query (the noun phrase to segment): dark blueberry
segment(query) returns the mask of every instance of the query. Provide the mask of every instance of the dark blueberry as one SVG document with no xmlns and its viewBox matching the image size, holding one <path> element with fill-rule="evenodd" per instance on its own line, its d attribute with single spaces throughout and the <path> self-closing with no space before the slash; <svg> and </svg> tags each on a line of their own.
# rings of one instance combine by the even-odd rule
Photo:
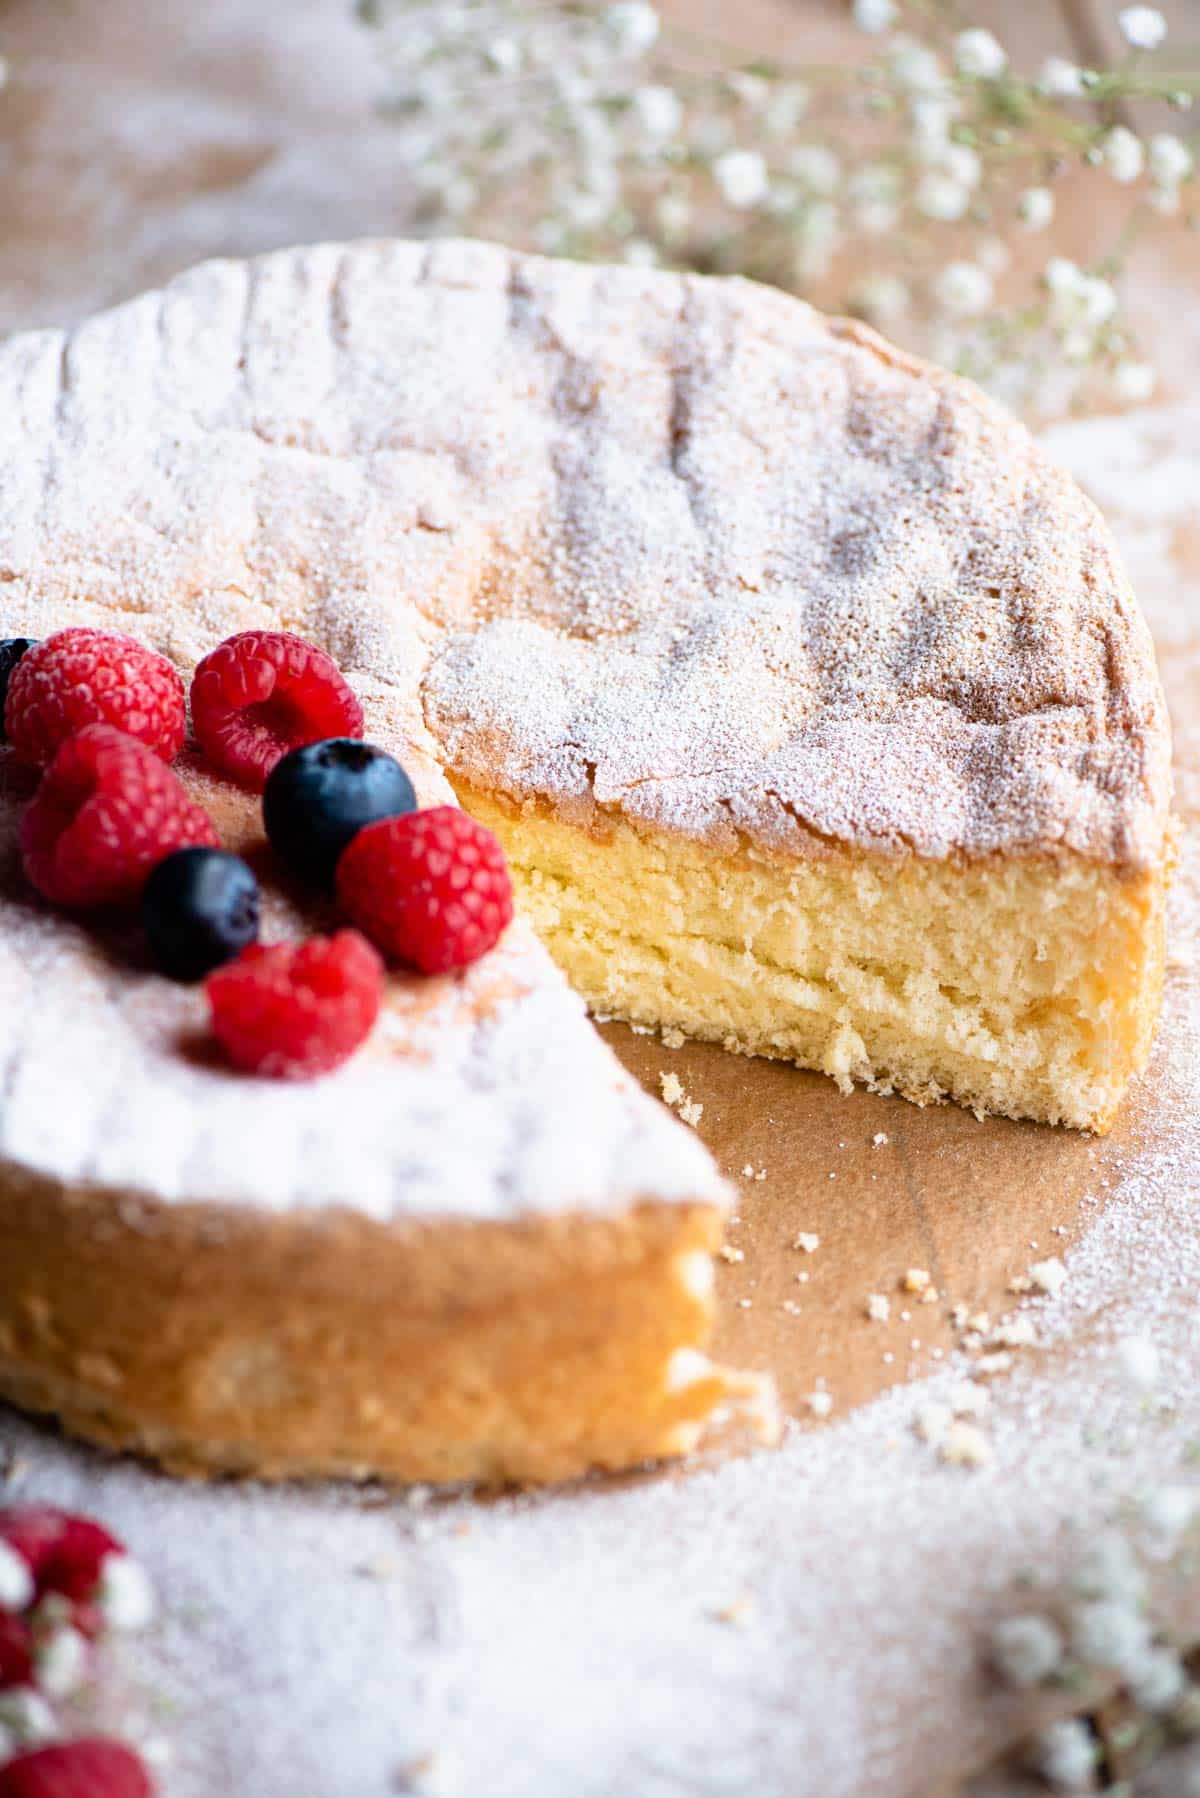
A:
<svg viewBox="0 0 1200 1798">
<path fill-rule="evenodd" d="M 39 640 L 22 637 L 7 639 L 0 639 L 0 741 L 5 740 L 4 715 L 9 683 L 13 671 L 24 655 Z"/>
<path fill-rule="evenodd" d="M 263 793 L 263 815 L 267 836 L 282 861 L 297 874 L 327 887 L 332 884 L 338 859 L 352 838 L 366 825 L 415 810 L 417 803 L 411 780 L 400 763 L 380 749 L 355 739 L 335 738 L 300 747 L 281 758 L 269 776 Z"/>
<path fill-rule="evenodd" d="M 210 848 L 190 847 L 171 853 L 153 869 L 142 892 L 142 919 L 156 966 L 175 981 L 196 982 L 237 955 L 243 948 L 257 940 L 259 925 L 259 888 L 251 868 L 237 856 Z"/>
</svg>

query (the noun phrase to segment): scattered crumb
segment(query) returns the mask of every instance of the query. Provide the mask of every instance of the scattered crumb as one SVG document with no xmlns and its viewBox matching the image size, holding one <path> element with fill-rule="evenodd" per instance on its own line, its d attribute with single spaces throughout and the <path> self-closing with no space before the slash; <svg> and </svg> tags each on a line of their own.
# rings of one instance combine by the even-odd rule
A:
<svg viewBox="0 0 1200 1798">
<path fill-rule="evenodd" d="M 745 1262 L 745 1251 L 730 1244 L 724 1243 L 718 1251 L 720 1258 L 727 1263 L 734 1264 Z"/>
<path fill-rule="evenodd" d="M 941 1458 L 948 1464 L 969 1467 L 982 1467 L 993 1459 L 994 1451 L 990 1440 L 976 1424 L 956 1418 L 949 1426 L 940 1447 Z"/>
<path fill-rule="evenodd" d="M 662 1100 L 669 1106 L 676 1109 L 680 1118 L 684 1123 L 694 1127 L 698 1124 L 703 1114 L 704 1105 L 689 1099 L 679 1078 L 674 1072 L 666 1071 L 659 1075 Z"/>
<path fill-rule="evenodd" d="M 880 1322 L 887 1322 L 890 1316 L 890 1301 L 887 1296 L 877 1293 L 873 1293 L 868 1296 L 866 1303 L 866 1314 L 871 1321 Z"/>
<path fill-rule="evenodd" d="M 742 1297 L 736 1301 L 739 1308 L 748 1309 L 752 1307 L 752 1300 L 748 1297 Z"/>
<path fill-rule="evenodd" d="M 831 1394 L 823 1390 L 818 1390 L 811 1393 L 806 1400 L 807 1406 L 814 1416 L 822 1419 L 828 1417 L 832 1410 L 834 1401 Z"/>
<path fill-rule="evenodd" d="M 979 1417 L 986 1412 L 991 1402 L 991 1394 L 987 1388 L 966 1380 L 956 1387 L 951 1396 L 951 1407 L 955 1415 Z"/>
<path fill-rule="evenodd" d="M 793 1316 L 798 1316 L 802 1314 L 802 1310 L 798 1303 L 792 1300 L 786 1300 L 782 1302 L 782 1310 L 786 1313 Z"/>
<path fill-rule="evenodd" d="M 872 1147 L 878 1147 L 886 1145 L 889 1141 L 889 1136 L 884 1132 L 880 1131 L 875 1134 L 872 1139 Z"/>
<path fill-rule="evenodd" d="M 895 1357 L 893 1352 L 887 1351 L 882 1355 L 882 1360 L 885 1365 L 890 1365 L 894 1363 Z"/>
<path fill-rule="evenodd" d="M 966 1303 L 959 1301 L 954 1304 L 951 1311 L 951 1320 L 955 1328 L 962 1330 L 966 1327 L 969 1316 L 969 1308 Z"/>
<path fill-rule="evenodd" d="M 820 1236 L 814 1233 L 800 1232 L 794 1240 L 793 1247 L 807 1254 L 815 1252 L 820 1245 Z"/>
<path fill-rule="evenodd" d="M 810 1277 L 808 1271 L 800 1271 L 795 1276 L 795 1280 L 800 1283 L 807 1283 Z"/>
<path fill-rule="evenodd" d="M 1006 1349 L 979 1356 L 974 1365 L 975 1373 L 982 1375 L 999 1374 L 1007 1371 L 1012 1367 L 1014 1358 Z"/>
<path fill-rule="evenodd" d="M 754 1169 L 752 1164 L 748 1163 L 743 1166 L 742 1173 L 742 1177 L 749 1179 L 754 1177 Z"/>
<path fill-rule="evenodd" d="M 937 1288 L 931 1285 L 925 1289 L 921 1295 L 920 1302 L 925 1305 L 936 1304 L 939 1300 L 939 1293 Z"/>
<path fill-rule="evenodd" d="M 1007 1290 L 1014 1295 L 1024 1295 L 1030 1293 L 1033 1289 L 1033 1280 L 1027 1275 L 1016 1275 L 1009 1281 Z"/>
<path fill-rule="evenodd" d="M 1051 1257 L 1033 1264 L 1029 1270 L 1032 1283 L 1038 1290 L 1052 1296 L 1059 1292 L 1067 1279 L 1067 1270 L 1059 1257 Z"/>
<path fill-rule="evenodd" d="M 971 1330 L 986 1336 L 992 1326 L 989 1313 L 985 1311 L 980 1311 L 968 1317 L 966 1326 Z"/>
<path fill-rule="evenodd" d="M 1000 1322 L 991 1333 L 989 1341 L 991 1346 L 1002 1348 L 1013 1348 L 1033 1346 L 1037 1341 L 1037 1333 L 1032 1319 L 1024 1314 Z"/>
<path fill-rule="evenodd" d="M 905 1290 L 914 1293 L 923 1293 L 928 1289 L 931 1283 L 931 1277 L 928 1271 L 922 1268 L 910 1268 L 906 1273 L 902 1282 Z"/>
<path fill-rule="evenodd" d="M 952 1422 L 952 1415 L 948 1407 L 935 1403 L 930 1403 L 921 1407 L 914 1418 L 914 1426 L 918 1435 L 925 1441 L 932 1444 L 938 1444 L 943 1440 Z"/>
<path fill-rule="evenodd" d="M 669 1049 L 677 1049 L 684 1045 L 685 1038 L 684 1033 L 679 1029 L 672 1027 L 665 1027 L 660 1034 L 663 1045 Z"/>
</svg>

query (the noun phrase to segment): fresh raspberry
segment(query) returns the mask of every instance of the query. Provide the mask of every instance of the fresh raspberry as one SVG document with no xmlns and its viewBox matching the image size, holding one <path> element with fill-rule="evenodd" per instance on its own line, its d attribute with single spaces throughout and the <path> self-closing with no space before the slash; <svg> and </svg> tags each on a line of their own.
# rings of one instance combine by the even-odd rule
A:
<svg viewBox="0 0 1200 1798">
<path fill-rule="evenodd" d="M 12 1686 L 27 1686 L 33 1684 L 33 1639 L 30 1624 L 25 1620 L 9 1613 L 0 1613 L 0 1692 Z"/>
<path fill-rule="evenodd" d="M 367 826 L 354 837 L 340 859 L 337 872 L 338 899 L 352 920 L 388 955 L 431 974 L 446 972 L 478 959 L 493 946 L 513 916 L 512 887 L 503 851 L 495 835 L 456 807 L 446 806 L 406 814 Z"/>
<path fill-rule="evenodd" d="M 89 726 L 62 744 L 21 821 L 19 839 L 26 875 L 37 891 L 50 902 L 71 907 L 101 906 L 135 898 L 155 865 L 174 850 L 191 845 L 218 847 L 218 838 L 206 813 L 188 797 L 174 773 L 139 742 L 106 724 Z"/>
<path fill-rule="evenodd" d="M 50 1506 L 23 1506 L 0 1512 L 0 1540 L 22 1558 L 33 1578 L 38 1598 L 52 1591 L 80 1604 L 93 1598 L 99 1589 L 104 1561 L 110 1556 L 123 1556 L 125 1551 L 119 1539 L 95 1520 Z"/>
<path fill-rule="evenodd" d="M 215 768 L 244 785 L 260 791 L 276 763 L 292 749 L 329 738 L 361 738 L 363 727 L 362 708 L 330 655 L 299 637 L 284 632 L 248 631 L 229 638 L 200 662 L 193 678 L 191 694 L 194 734 Z"/>
<path fill-rule="evenodd" d="M 329 937 L 315 937 L 303 943 L 248 947 L 233 961 L 209 976 L 206 985 L 215 1033 L 231 1062 L 248 1072 L 279 1078 L 299 1079 L 329 1072 L 347 1059 L 369 1035 L 381 1005 L 383 966 L 371 945 L 354 930 L 342 930 Z"/>
<path fill-rule="evenodd" d="M 0 1767 L 0 1798 L 154 1798 L 155 1786 L 141 1758 L 123 1743 L 100 1736 L 26 1750 Z"/>
<path fill-rule="evenodd" d="M 102 723 L 117 727 L 168 762 L 178 754 L 185 736 L 185 692 L 181 675 L 169 661 L 126 635 L 85 627 L 67 628 L 31 646 L 18 661 L 9 680 L 4 716 L 6 735 L 21 758 L 37 766 L 47 766 L 64 740 L 91 724 Z"/>
</svg>

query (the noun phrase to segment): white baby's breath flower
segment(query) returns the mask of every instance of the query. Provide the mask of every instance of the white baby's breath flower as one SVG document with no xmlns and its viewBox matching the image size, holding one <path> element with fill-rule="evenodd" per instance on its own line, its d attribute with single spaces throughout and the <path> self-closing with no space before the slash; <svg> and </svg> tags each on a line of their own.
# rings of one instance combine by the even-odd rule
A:
<svg viewBox="0 0 1200 1798">
<path fill-rule="evenodd" d="M 512 37 L 500 37 L 491 40 L 487 46 L 486 52 L 487 60 L 491 67 L 499 73 L 508 74 L 515 73 L 521 66 L 521 47 Z"/>
<path fill-rule="evenodd" d="M 758 111 L 764 106 L 770 92 L 770 84 L 764 77 L 751 71 L 734 70 L 725 77 L 725 83 L 729 91 L 744 105 Z"/>
<path fill-rule="evenodd" d="M 610 6 L 604 17 L 605 27 L 619 54 L 629 57 L 642 56 L 656 43 L 661 25 L 655 7 L 642 0 L 621 0 L 621 3 Z"/>
<path fill-rule="evenodd" d="M 1001 44 L 991 32 L 981 28 L 974 28 L 960 32 L 955 41 L 955 62 L 960 73 L 970 78 L 989 80 L 998 78 L 1007 67 L 1008 57 Z"/>
<path fill-rule="evenodd" d="M 880 273 L 861 278 L 850 290 L 848 301 L 851 311 L 873 324 L 883 326 L 895 321 L 908 310 L 911 298 L 907 284 L 897 276 Z"/>
<path fill-rule="evenodd" d="M 658 252 L 654 245 L 645 239 L 632 239 L 623 247 L 622 260 L 627 264 L 634 267 L 648 268 L 657 266 L 660 260 Z"/>
<path fill-rule="evenodd" d="M 1106 168 L 1115 180 L 1124 185 L 1138 180 L 1145 166 L 1145 148 L 1140 138 L 1125 126 L 1117 125 L 1106 132 L 1100 144 L 1101 155 Z"/>
<path fill-rule="evenodd" d="M 1063 1637 L 1053 1623 L 1041 1615 L 1029 1613 L 1003 1619 L 993 1630 L 990 1644 L 992 1661 L 1007 1683 L 1019 1689 L 1033 1688 L 1049 1680 L 1060 1668 L 1064 1653 Z"/>
<path fill-rule="evenodd" d="M 874 237 L 886 236 L 896 228 L 900 220 L 900 209 L 892 202 L 880 200 L 861 203 L 854 210 L 854 220 L 859 229 L 867 235 Z"/>
<path fill-rule="evenodd" d="M 940 60 L 935 51 L 918 42 L 907 40 L 897 43 L 890 60 L 891 73 L 899 86 L 913 94 L 939 94 L 945 91 L 946 79 Z"/>
<path fill-rule="evenodd" d="M 688 229 L 692 220 L 693 210 L 690 202 L 683 195 L 667 194 L 657 204 L 655 217 L 660 230 L 670 240 L 679 239 Z"/>
<path fill-rule="evenodd" d="M 1167 35 L 1167 25 L 1163 14 L 1156 8 L 1144 5 L 1135 5 L 1124 8 L 1119 15 L 1119 27 L 1126 41 L 1131 47 L 1151 52 L 1161 46 Z"/>
<path fill-rule="evenodd" d="M 840 161 L 833 151 L 822 145 L 803 145 L 797 147 L 788 158 L 788 171 L 808 189 L 817 194 L 826 196 L 836 191 L 841 175 Z"/>
<path fill-rule="evenodd" d="M 1047 97 L 1063 99 L 1077 99 L 1082 97 L 1085 91 L 1082 78 L 1083 70 L 1077 65 L 1059 56 L 1051 56 L 1043 63 L 1036 82 L 1038 89 Z"/>
<path fill-rule="evenodd" d="M 914 195 L 914 202 L 918 211 L 931 220 L 948 223 L 957 222 L 965 216 L 970 204 L 970 190 L 941 171 L 931 170 L 921 178 Z"/>
<path fill-rule="evenodd" d="M 946 312 L 959 317 L 975 316 L 986 310 L 994 297 L 994 287 L 990 275 L 976 264 L 964 261 L 955 261 L 948 264 L 937 276 L 933 289 L 935 301 Z"/>
<path fill-rule="evenodd" d="M 1034 1759 L 1037 1770 L 1051 1786 L 1060 1790 L 1077 1791 L 1086 1789 L 1092 1782 L 1097 1761 L 1096 1744 L 1086 1725 L 1077 1718 L 1064 1718 L 1051 1723 L 1041 1730 L 1034 1743 Z"/>
<path fill-rule="evenodd" d="M 753 150 L 735 148 L 724 151 L 712 164 L 713 177 L 727 203 L 736 209 L 743 210 L 754 207 L 767 197 L 769 189 L 769 177 L 766 163 L 761 153 Z"/>
<path fill-rule="evenodd" d="M 1147 363 L 1129 360 L 1120 363 L 1114 372 L 1112 382 L 1114 390 L 1118 397 L 1129 403 L 1141 403 L 1152 397 L 1157 384 L 1157 375 L 1153 367 Z"/>
<path fill-rule="evenodd" d="M 1001 275 L 1007 271 L 1012 262 L 1012 253 L 1006 241 L 998 236 L 988 236 L 978 242 L 975 249 L 974 256 L 979 265 L 994 277 Z"/>
<path fill-rule="evenodd" d="M 898 8 L 894 0 L 854 0 L 853 17 L 855 22 L 861 30 L 872 35 L 883 33 L 894 25 L 898 17 Z"/>
<path fill-rule="evenodd" d="M 638 87 L 632 95 L 632 108 L 638 124 L 647 135 L 660 140 L 676 136 L 683 122 L 683 106 L 677 94 L 669 87 L 655 84 Z"/>
<path fill-rule="evenodd" d="M 775 138 L 786 138 L 796 127 L 807 112 L 810 101 L 810 91 L 800 83 L 793 82 L 778 85 L 769 97 L 763 112 L 763 123 L 768 133 Z"/>
<path fill-rule="evenodd" d="M 938 166 L 953 180 L 970 190 L 974 190 L 980 183 L 982 176 L 982 162 L 978 153 L 971 146 L 955 143 L 947 143 L 938 160 Z"/>
<path fill-rule="evenodd" d="M 1166 186 L 1174 185 L 1188 178 L 1194 170 L 1194 159 L 1192 151 L 1178 136 L 1170 133 L 1160 133 L 1149 139 L 1148 154 L 1150 174 L 1155 181 Z"/>
<path fill-rule="evenodd" d="M 1043 230 L 1051 223 L 1055 212 L 1055 200 L 1050 188 L 1036 187 L 1027 190 L 1019 197 L 1016 208 L 1017 219 L 1025 229 L 1034 232 Z"/>
</svg>

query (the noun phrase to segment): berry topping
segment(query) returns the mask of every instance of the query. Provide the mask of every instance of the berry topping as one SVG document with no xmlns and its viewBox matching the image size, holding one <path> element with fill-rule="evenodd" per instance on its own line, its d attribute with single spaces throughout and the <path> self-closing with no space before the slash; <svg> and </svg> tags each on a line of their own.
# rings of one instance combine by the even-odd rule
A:
<svg viewBox="0 0 1200 1798">
<path fill-rule="evenodd" d="M 3 718 L 11 676 L 17 665 L 28 650 L 32 648 L 37 640 L 22 637 L 7 639 L 0 639 L 0 739 L 4 738 Z"/>
<path fill-rule="evenodd" d="M 181 676 L 170 662 L 131 638 L 115 633 L 82 627 L 63 630 L 26 649 L 9 677 L 4 716 L 7 737 L 23 759 L 39 767 L 48 764 L 64 741 L 87 726 L 99 723 L 116 727 L 168 762 L 181 750 L 185 733 L 185 692 Z"/>
<path fill-rule="evenodd" d="M 284 756 L 272 770 L 264 790 L 263 813 L 267 836 L 279 857 L 293 872 L 324 885 L 332 885 L 339 857 L 353 837 L 366 825 L 415 810 L 416 796 L 410 778 L 398 761 L 378 748 L 355 739 L 339 738 L 306 745 Z"/>
<path fill-rule="evenodd" d="M 31 1685 L 33 1677 L 33 1639 L 29 1623 L 8 1613 L 0 1613 L 0 1690 Z"/>
<path fill-rule="evenodd" d="M 503 852 L 494 834 L 457 808 L 444 805 L 368 826 L 355 837 L 338 863 L 337 886 L 339 901 L 350 917 L 386 954 L 430 973 L 446 972 L 476 960 L 495 944 L 513 914 L 511 882 Z"/>
<path fill-rule="evenodd" d="M 248 947 L 235 961 L 209 977 L 207 984 L 214 1032 L 232 1063 L 248 1072 L 279 1078 L 303 1078 L 331 1071 L 347 1059 L 368 1036 L 380 1009 L 383 971 L 379 955 L 356 931 L 342 930 L 330 937 L 315 937 L 303 943 Z"/>
<path fill-rule="evenodd" d="M 74 1601 L 88 1601 L 97 1593 L 106 1557 L 124 1554 L 123 1544 L 110 1531 L 90 1518 L 48 1506 L 24 1506 L 0 1512 L 0 1540 L 23 1560 L 33 1578 L 39 1598 L 52 1591 Z"/>
<path fill-rule="evenodd" d="M 206 814 L 188 797 L 174 773 L 139 742 L 106 724 L 88 726 L 60 746 L 21 822 L 19 839 L 26 875 L 38 892 L 50 902 L 72 907 L 102 906 L 136 898 L 149 872 L 170 852 L 188 845 L 217 846 L 215 831 Z"/>
<path fill-rule="evenodd" d="M 297 636 L 281 632 L 249 631 L 231 637 L 201 661 L 194 675 L 191 692 L 194 731 L 201 747 L 216 768 L 239 783 L 260 790 L 277 762 L 294 748 L 332 737 L 362 737 L 362 709 L 331 656 Z"/>
<path fill-rule="evenodd" d="M 142 896 L 142 920 L 157 968 L 172 979 L 194 983 L 221 966 L 257 939 L 259 924 L 259 887 L 252 870 L 240 857 L 211 848 L 193 847 L 174 851 L 158 863 L 146 882 Z"/>
<path fill-rule="evenodd" d="M 26 1750 L 0 1768 L 0 1798 L 153 1798 L 155 1787 L 144 1764 L 130 1748 L 110 1738 L 93 1737 Z"/>
</svg>

